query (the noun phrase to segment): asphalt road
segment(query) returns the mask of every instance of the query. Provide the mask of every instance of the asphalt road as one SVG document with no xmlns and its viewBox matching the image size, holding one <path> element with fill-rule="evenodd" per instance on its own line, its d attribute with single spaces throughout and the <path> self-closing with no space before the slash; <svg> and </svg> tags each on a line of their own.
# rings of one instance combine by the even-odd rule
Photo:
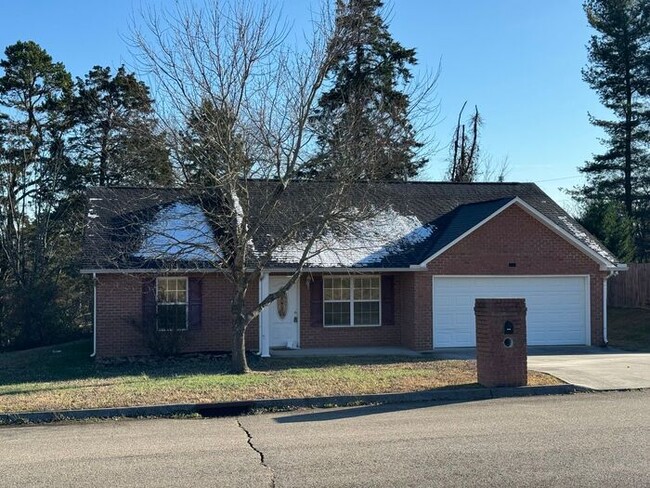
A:
<svg viewBox="0 0 650 488">
<path fill-rule="evenodd" d="M 624 486 L 635 487 L 650 486 L 650 391 L 491 400 L 441 405 L 421 404 L 303 411 L 223 419 L 143 420 L 0 428 L 0 487 L 49 486 L 131 486 L 152 487 L 167 486 L 254 487 L 367 486 L 387 487 L 428 486 Z"/>
</svg>

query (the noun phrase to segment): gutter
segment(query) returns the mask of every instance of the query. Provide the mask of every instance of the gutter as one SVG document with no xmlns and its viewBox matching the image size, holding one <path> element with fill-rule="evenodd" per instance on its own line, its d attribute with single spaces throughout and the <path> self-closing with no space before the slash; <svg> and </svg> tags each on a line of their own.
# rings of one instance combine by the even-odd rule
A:
<svg viewBox="0 0 650 488">
<path fill-rule="evenodd" d="M 93 351 L 90 357 L 93 358 L 96 356 L 96 344 L 97 346 L 96 337 L 97 315 L 97 282 L 96 273 L 93 273 Z"/>
<path fill-rule="evenodd" d="M 185 269 L 145 268 L 140 269 L 134 268 L 129 268 L 125 269 L 81 269 L 80 274 L 119 274 L 152 274 L 163 273 L 170 274 L 217 273 L 223 273 L 227 270 L 214 268 L 189 268 Z M 383 268 L 379 267 L 304 267 L 302 273 L 341 273 L 360 274 L 372 272 L 375 273 L 391 273 L 400 272 L 423 271 L 427 270 L 427 266 L 418 264 L 400 268 L 390 267 Z M 297 268 L 281 267 L 275 268 L 270 267 L 262 269 L 265 273 L 293 273 Z M 247 268 L 246 271 L 251 272 L 256 270 L 252 268 Z"/>
</svg>

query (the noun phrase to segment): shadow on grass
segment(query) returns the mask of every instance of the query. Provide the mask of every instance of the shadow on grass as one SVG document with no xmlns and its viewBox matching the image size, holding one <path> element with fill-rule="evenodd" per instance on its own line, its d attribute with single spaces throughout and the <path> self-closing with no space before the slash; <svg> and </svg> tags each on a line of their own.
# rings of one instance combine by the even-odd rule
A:
<svg viewBox="0 0 650 488">
<path fill-rule="evenodd" d="M 366 366 L 371 366 L 397 364 L 415 364 L 442 360 L 440 358 L 411 356 L 352 356 L 302 357 L 290 358 L 286 357 L 274 358 L 261 358 L 255 355 L 250 362 L 250 367 L 257 371 L 279 371 L 299 368 L 304 369 L 331 367 Z"/>
<path fill-rule="evenodd" d="M 230 356 L 226 354 L 195 354 L 164 358 L 147 357 L 133 360 L 113 361 L 106 363 L 98 362 L 91 358 L 92 344 L 90 340 L 81 340 L 64 344 L 22 351 L 4 353 L 0 354 L 0 386 L 24 384 L 82 380 L 99 380 L 121 377 L 121 383 L 129 382 L 124 377 L 173 378 L 196 375 L 230 375 Z M 276 358 L 262 358 L 256 355 L 249 355 L 249 365 L 254 372 L 286 371 L 292 369 L 313 369 L 335 367 L 365 366 L 430 362 L 436 359 L 428 357 L 385 356 Z M 43 385 L 37 389 L 29 388 L 19 388 L 7 391 L 3 394 L 15 394 L 63 388 L 60 384 L 49 388 Z M 79 388 L 72 384 L 69 388 Z M 89 386 L 102 386 L 100 383 Z"/>
<path fill-rule="evenodd" d="M 639 352 L 650 352 L 650 309 L 638 308 L 608 308 L 608 333 L 609 345 L 626 351 Z"/>
<path fill-rule="evenodd" d="M 91 358 L 92 344 L 88 339 L 60 345 L 0 354 L 0 385 L 5 386 L 26 383 L 38 383 L 83 380 L 99 380 L 120 377 L 140 377 L 145 376 L 153 378 L 170 377 L 199 374 L 227 374 L 230 364 L 227 358 L 215 356 L 197 357 L 151 358 L 139 360 L 104 363 L 98 362 Z M 23 392 L 35 391 L 30 388 L 25 388 Z M 61 389 L 61 385 L 57 385 L 55 389 Z M 47 386 L 41 391 L 48 391 Z"/>
</svg>

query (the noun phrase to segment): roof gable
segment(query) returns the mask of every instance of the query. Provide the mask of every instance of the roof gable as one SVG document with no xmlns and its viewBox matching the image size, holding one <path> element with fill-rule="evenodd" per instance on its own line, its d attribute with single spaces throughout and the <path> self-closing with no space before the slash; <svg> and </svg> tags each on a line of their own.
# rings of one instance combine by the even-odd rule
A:
<svg viewBox="0 0 650 488">
<path fill-rule="evenodd" d="M 624 268 L 625 266 L 618 265 L 609 251 L 585 231 L 580 231 L 577 224 L 567 215 L 558 217 L 573 233 L 566 230 L 520 198 L 515 197 L 511 199 L 504 199 L 492 202 L 485 202 L 464 208 L 460 207 L 454 216 L 444 239 L 440 239 L 432 248 L 424 260 L 416 266 L 423 267 L 494 218 L 512 205 L 516 205 L 521 208 L 535 219 L 579 249 L 600 264 L 603 269 Z"/>
</svg>

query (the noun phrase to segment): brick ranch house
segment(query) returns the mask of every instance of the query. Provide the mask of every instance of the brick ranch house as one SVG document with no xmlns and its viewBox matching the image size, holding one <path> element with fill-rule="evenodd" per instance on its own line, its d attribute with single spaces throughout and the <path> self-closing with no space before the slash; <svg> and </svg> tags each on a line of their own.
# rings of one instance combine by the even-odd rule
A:
<svg viewBox="0 0 650 488">
<path fill-rule="evenodd" d="M 474 298 L 508 297 L 525 298 L 528 310 L 528 342 L 532 345 L 603 345 L 607 343 L 606 292 L 608 276 L 627 268 L 533 183 L 486 183 L 464 184 L 416 182 L 386 184 L 378 198 L 385 204 L 383 215 L 359 225 L 373 235 L 365 246 L 344 237 L 308 262 L 299 280 L 283 298 L 266 307 L 246 332 L 247 349 L 269 357 L 276 348 L 302 348 L 399 346 L 418 351 L 475 346 Z M 205 224 L 205 215 L 177 189 L 95 188 L 88 190 L 89 204 L 83 272 L 94 277 L 94 344 L 96 357 L 141 355 L 151 353 L 141 330 L 132 324 L 149 321 L 163 331 L 172 323 L 183 331 L 183 352 L 228 351 L 231 343 L 230 303 L 232 286 L 217 268 L 165 268 L 148 254 L 148 248 L 178 249 L 182 240 L 199 241 L 199 253 L 210 249 L 212 237 L 196 230 Z M 285 284 L 297 250 L 285 249 L 248 295 L 248 300 L 258 300 Z M 173 244 L 166 235 L 155 236 L 150 229 L 168 229 L 176 227 Z M 260 235 L 251 246 L 263 246 Z M 134 242 L 124 234 L 140 236 Z"/>
</svg>

